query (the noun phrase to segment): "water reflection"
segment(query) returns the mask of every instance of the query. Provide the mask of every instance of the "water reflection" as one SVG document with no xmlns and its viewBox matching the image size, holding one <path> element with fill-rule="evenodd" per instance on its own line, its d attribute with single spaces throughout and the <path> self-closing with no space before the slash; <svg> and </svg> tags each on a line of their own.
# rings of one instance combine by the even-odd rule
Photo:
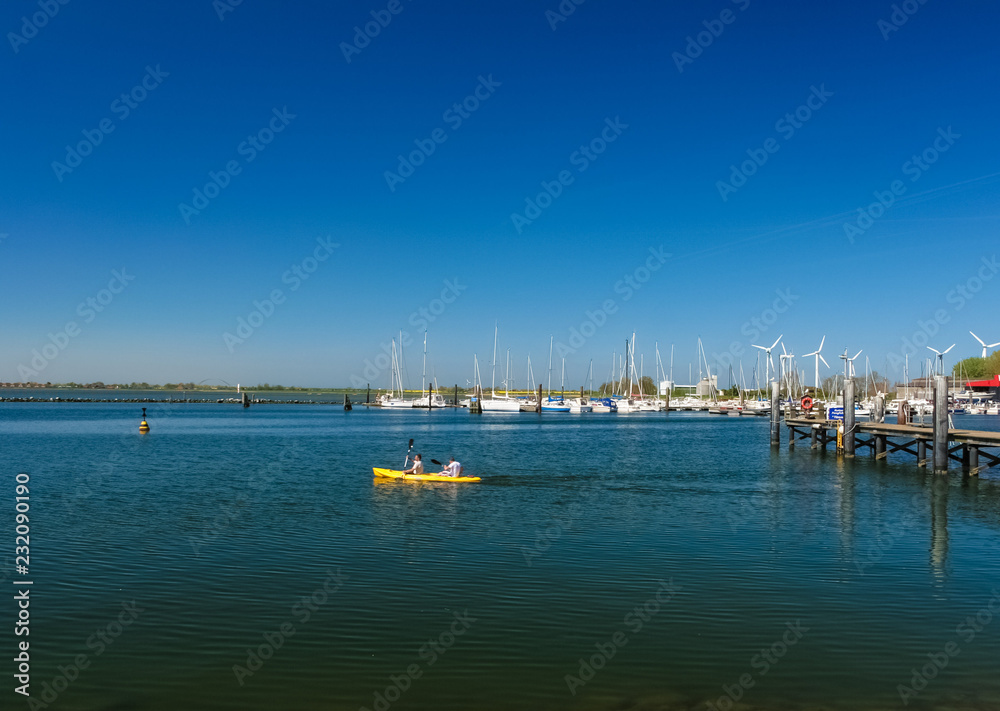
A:
<svg viewBox="0 0 1000 711">
<path fill-rule="evenodd" d="M 947 571 L 948 549 L 949 536 L 948 531 L 948 494 L 950 486 L 947 477 L 942 475 L 934 475 L 931 485 L 930 518 L 930 564 L 936 583 L 941 584 L 945 581 Z"/>
</svg>

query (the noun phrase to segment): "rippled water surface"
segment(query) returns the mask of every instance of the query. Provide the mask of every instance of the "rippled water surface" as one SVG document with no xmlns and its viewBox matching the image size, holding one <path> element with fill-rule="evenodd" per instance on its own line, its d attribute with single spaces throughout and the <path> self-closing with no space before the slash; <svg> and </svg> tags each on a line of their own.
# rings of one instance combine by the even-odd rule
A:
<svg viewBox="0 0 1000 711">
<path fill-rule="evenodd" d="M 140 437 L 135 404 L 0 404 L 0 453 L 6 501 L 11 501 L 16 471 L 31 477 L 31 689 L 35 699 L 51 684 L 55 709 L 648 709 L 729 708 L 732 696 L 749 709 L 903 708 L 900 692 L 926 664 L 933 676 L 905 708 L 1000 709 L 1000 476 L 932 476 L 903 456 L 878 464 L 863 456 L 849 463 L 805 448 L 770 450 L 766 418 L 730 418 L 678 413 L 669 416 L 471 415 L 466 411 L 387 412 L 302 406 L 164 405 L 149 407 L 151 434 Z M 426 459 L 457 456 L 480 484 L 373 483 L 371 466 L 400 467 L 411 436 Z M 994 429 L 997 418 L 965 417 L 956 426 Z M 13 628 L 14 609 L 9 597 L 1 612 L 5 631 Z M 2 574 L 9 591 L 13 560 L 5 559 Z M 13 515 L 9 506 L 5 525 L 12 553 Z M 939 672 L 930 659 L 948 660 Z"/>
</svg>

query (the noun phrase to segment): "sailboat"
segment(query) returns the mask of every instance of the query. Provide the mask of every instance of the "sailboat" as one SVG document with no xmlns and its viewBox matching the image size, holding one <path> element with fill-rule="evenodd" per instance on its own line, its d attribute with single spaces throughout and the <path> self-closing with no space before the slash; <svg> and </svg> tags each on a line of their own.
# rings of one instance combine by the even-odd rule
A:
<svg viewBox="0 0 1000 711">
<path fill-rule="evenodd" d="M 568 406 L 571 413 L 587 413 L 593 411 L 593 407 L 589 403 L 587 399 L 582 397 L 574 397 L 567 399 L 563 399 L 564 403 Z M 565 357 L 562 360 L 562 367 L 561 390 L 564 388 L 565 378 Z"/>
<path fill-rule="evenodd" d="M 395 338 L 393 337 L 391 351 L 391 383 L 389 392 L 380 396 L 377 401 L 378 406 L 385 408 L 413 408 L 412 401 L 404 399 L 403 394 L 403 386 L 399 361 L 401 358 L 397 355 L 397 351 Z M 397 393 L 397 384 L 398 386 L 398 396 Z"/>
<path fill-rule="evenodd" d="M 564 401 L 562 397 L 554 398 L 551 393 L 551 381 L 552 359 L 553 339 L 550 335 L 550 346 L 547 387 L 548 395 L 546 399 L 541 403 L 541 412 L 570 412 L 570 408 Z"/>
<path fill-rule="evenodd" d="M 438 393 L 433 393 L 426 385 L 427 336 L 427 332 L 425 329 L 421 392 L 421 396 L 412 402 L 413 407 L 426 409 L 445 408 L 447 403 L 444 397 Z"/>
<path fill-rule="evenodd" d="M 481 405 L 483 413 L 489 412 L 508 413 L 521 411 L 520 405 L 516 399 L 509 398 L 509 390 L 502 398 L 496 394 L 495 385 L 496 355 L 497 349 L 498 325 L 495 325 L 495 331 L 491 380 L 491 398 L 483 398 Z M 508 382 L 509 380 L 509 350 L 508 352 Z"/>
<path fill-rule="evenodd" d="M 519 400 L 520 411 L 525 412 L 537 412 L 537 397 L 534 393 L 534 383 L 530 355 L 527 358 L 528 388 L 529 395 L 524 400 Z"/>
</svg>

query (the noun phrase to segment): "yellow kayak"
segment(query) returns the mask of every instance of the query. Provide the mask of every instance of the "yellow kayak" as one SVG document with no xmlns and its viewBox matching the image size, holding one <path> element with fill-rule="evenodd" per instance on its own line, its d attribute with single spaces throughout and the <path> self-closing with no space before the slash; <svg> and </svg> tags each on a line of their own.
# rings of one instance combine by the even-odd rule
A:
<svg viewBox="0 0 1000 711">
<path fill-rule="evenodd" d="M 401 471 L 378 468 L 373 468 L 374 476 L 377 478 L 397 479 L 411 481 L 448 482 L 477 482 L 481 481 L 481 477 L 468 477 L 470 476 L 456 477 L 445 476 L 438 474 L 425 474 L 419 475 L 409 474 L 405 474 Z"/>
</svg>

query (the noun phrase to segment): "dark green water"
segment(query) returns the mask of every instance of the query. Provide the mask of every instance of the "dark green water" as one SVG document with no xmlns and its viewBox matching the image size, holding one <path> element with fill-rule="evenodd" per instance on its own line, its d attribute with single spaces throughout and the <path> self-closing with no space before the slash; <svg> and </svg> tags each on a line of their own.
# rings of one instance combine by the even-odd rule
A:
<svg viewBox="0 0 1000 711">
<path fill-rule="evenodd" d="M 43 682 L 61 690 L 49 708 L 64 709 L 637 709 L 729 709 L 726 687 L 751 709 L 904 709 L 898 688 L 935 655 L 948 662 L 904 708 L 1000 709 L 1000 555 L 1000 478 L 933 477 L 905 458 L 882 464 L 768 447 L 766 419 L 699 416 L 471 416 L 467 411 L 387 412 L 294 406 L 171 405 L 150 407 L 151 435 L 137 435 L 138 407 L 118 404 L 10 404 L 0 406 L 0 461 L 5 501 L 12 502 L 15 472 L 31 477 L 31 698 L 43 700 Z M 410 436 L 427 459 L 454 455 L 485 480 L 479 484 L 372 483 L 371 466 L 401 466 Z M 2 608 L 5 651 L 14 651 L 14 604 L 8 594 Z M 595 674 L 571 693 L 566 678 L 594 655 Z M 4 709 L 28 706 L 12 690 L 13 661 L 7 661 Z M 13 549 L 13 510 L 4 514 L 5 558 Z M 262 646 L 266 659 L 250 676 L 247 656 Z M 997 418 L 964 418 L 958 426 L 981 427 Z M 14 592 L 9 558 L 0 575 Z M 67 685 L 78 656 L 88 664 Z M 977 630 L 960 624 L 983 610 Z"/>
</svg>

